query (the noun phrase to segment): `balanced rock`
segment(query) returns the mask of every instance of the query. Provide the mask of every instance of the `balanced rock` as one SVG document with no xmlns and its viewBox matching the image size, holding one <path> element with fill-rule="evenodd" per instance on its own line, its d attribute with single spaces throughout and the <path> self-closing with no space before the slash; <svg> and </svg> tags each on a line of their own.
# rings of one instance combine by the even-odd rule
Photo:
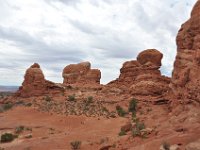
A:
<svg viewBox="0 0 200 150">
<path fill-rule="evenodd" d="M 62 75 L 64 79 L 63 83 L 66 84 L 77 84 L 75 83 L 84 84 L 93 83 L 100 84 L 101 73 L 100 70 L 96 69 L 91 69 L 91 65 L 90 62 L 81 62 L 83 63 L 75 64 L 71 64 L 65 67 Z"/>
<path fill-rule="evenodd" d="M 176 40 L 177 46 L 177 52 L 176 59 L 174 64 L 174 68 L 172 76 L 172 81 L 170 85 L 171 88 L 173 92 L 178 98 L 185 99 L 191 99 L 196 100 L 200 102 L 200 75 L 199 77 L 200 71 L 200 0 L 198 0 L 192 11 L 191 16 L 191 18 L 181 26 L 181 28 L 178 33 Z"/>
<path fill-rule="evenodd" d="M 113 81 L 108 84 L 115 85 L 119 87 L 125 86 L 126 87 L 130 89 L 132 94 L 135 95 L 145 95 L 143 96 L 150 95 L 160 95 L 167 91 L 170 80 L 170 79 L 166 77 L 161 75 L 161 73 L 159 69 L 161 65 L 161 62 L 163 55 L 162 53 L 155 49 L 150 49 L 142 51 L 137 57 L 137 60 L 134 60 L 125 62 L 120 70 L 120 74 L 119 78 L 114 81 Z"/>
<path fill-rule="evenodd" d="M 27 70 L 25 74 L 24 79 L 24 80 L 21 87 L 19 89 L 16 94 L 16 96 L 27 97 L 35 96 L 39 96 L 44 94 L 48 94 L 50 92 L 56 93 L 62 89 L 62 87 L 50 81 L 46 80 L 45 79 L 44 75 L 41 69 L 39 64 L 35 63 L 28 69 Z"/>
</svg>

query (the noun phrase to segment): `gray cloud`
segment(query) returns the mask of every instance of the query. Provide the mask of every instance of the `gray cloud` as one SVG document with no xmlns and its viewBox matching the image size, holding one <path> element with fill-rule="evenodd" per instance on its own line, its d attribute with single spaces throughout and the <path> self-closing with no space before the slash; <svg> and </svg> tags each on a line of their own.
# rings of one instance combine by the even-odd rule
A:
<svg viewBox="0 0 200 150">
<path fill-rule="evenodd" d="M 0 70 L 1 77 L 0 84 L 9 84 L 20 85 L 23 80 L 23 75 L 26 69 L 34 62 L 39 62 L 45 74 L 47 79 L 57 82 L 62 82 L 61 72 L 64 67 L 69 64 L 87 60 L 91 61 L 93 67 L 101 69 L 102 73 L 102 82 L 105 83 L 118 77 L 120 68 L 123 62 L 131 59 L 135 59 L 138 53 L 145 49 L 152 48 L 156 48 L 162 51 L 164 55 L 162 73 L 170 75 L 172 69 L 174 58 L 176 52 L 175 37 L 180 26 L 189 16 L 190 12 L 195 0 L 169 1 L 149 0 L 104 0 L 100 1 L 96 0 L 46 0 L 40 1 L 36 0 L 24 1 L 0 0 L 1 4 L 0 9 Z"/>
</svg>

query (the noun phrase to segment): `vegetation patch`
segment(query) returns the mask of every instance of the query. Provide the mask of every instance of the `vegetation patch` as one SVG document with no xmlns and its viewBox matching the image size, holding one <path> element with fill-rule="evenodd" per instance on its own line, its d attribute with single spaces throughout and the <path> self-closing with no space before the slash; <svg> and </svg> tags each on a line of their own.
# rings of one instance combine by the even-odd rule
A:
<svg viewBox="0 0 200 150">
<path fill-rule="evenodd" d="M 121 136 L 127 135 L 125 134 L 127 133 L 123 130 L 121 130 L 118 135 Z"/>
<path fill-rule="evenodd" d="M 18 134 L 19 134 L 24 131 L 25 127 L 23 126 L 19 126 L 15 128 L 15 133 Z"/>
<path fill-rule="evenodd" d="M 0 112 L 2 112 L 10 110 L 13 106 L 13 104 L 9 103 L 8 104 L 4 104 L 0 106 Z"/>
<path fill-rule="evenodd" d="M 137 105 L 138 101 L 134 98 L 129 102 L 129 112 L 136 113 L 137 109 Z"/>
<path fill-rule="evenodd" d="M 132 136 L 135 137 L 139 136 L 140 137 L 144 137 L 145 135 L 146 134 L 141 132 L 141 131 L 146 128 L 144 123 L 143 122 L 139 122 L 139 120 L 137 120 L 136 123 L 135 127 L 132 129 Z"/>
<path fill-rule="evenodd" d="M 81 141 L 73 141 L 70 143 L 72 150 L 75 150 L 80 149 L 81 145 Z"/>
<path fill-rule="evenodd" d="M 11 142 L 12 141 L 19 136 L 15 135 L 11 134 L 13 133 L 5 133 L 1 135 L 1 143 Z"/>
<path fill-rule="evenodd" d="M 90 103 L 93 103 L 93 98 L 94 97 L 90 96 L 87 98 L 86 105 L 92 104 Z"/>
<path fill-rule="evenodd" d="M 48 102 L 52 101 L 52 98 L 49 96 L 47 96 L 43 99 Z"/>
<path fill-rule="evenodd" d="M 69 95 L 68 97 L 68 101 L 76 101 L 75 95 Z"/>
<path fill-rule="evenodd" d="M 124 117 L 127 113 L 121 106 L 117 105 L 116 108 L 116 110 L 118 114 L 120 117 Z"/>
</svg>

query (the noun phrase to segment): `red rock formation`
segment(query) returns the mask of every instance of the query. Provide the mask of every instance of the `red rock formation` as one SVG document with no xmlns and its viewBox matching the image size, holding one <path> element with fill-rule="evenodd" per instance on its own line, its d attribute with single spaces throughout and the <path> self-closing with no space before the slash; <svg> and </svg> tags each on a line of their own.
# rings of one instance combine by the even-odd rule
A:
<svg viewBox="0 0 200 150">
<path fill-rule="evenodd" d="M 50 93 L 50 92 L 53 93 L 60 92 L 62 88 L 58 85 L 50 81 L 46 80 L 45 79 L 44 75 L 39 65 L 40 64 L 34 63 L 26 72 L 24 77 L 24 81 L 19 89 L 16 94 L 16 96 L 26 97 L 37 96 Z"/>
<path fill-rule="evenodd" d="M 90 62 L 81 62 L 83 63 L 75 64 L 71 64 L 65 67 L 62 74 L 64 79 L 63 83 L 66 84 L 77 84 L 75 83 L 84 84 L 88 84 L 93 83 L 100 84 L 101 73 L 100 70 L 96 69 L 91 69 L 91 65 Z"/>
<path fill-rule="evenodd" d="M 181 28 L 178 33 L 176 41 L 177 43 L 177 54 L 176 59 L 174 64 L 174 68 L 172 76 L 172 81 L 170 85 L 171 88 L 174 93 L 178 98 L 199 100 L 198 101 L 200 102 L 200 75 L 199 77 L 200 71 L 200 0 L 198 0 L 192 11 L 191 16 L 191 18 L 181 26 Z"/>
<path fill-rule="evenodd" d="M 159 69 L 161 65 L 161 60 L 163 56 L 158 50 L 153 49 L 149 49 L 142 52 L 138 55 L 137 60 L 135 60 L 129 61 L 124 63 L 123 66 L 120 71 L 120 75 L 118 79 L 108 84 L 108 85 L 112 85 L 123 86 L 130 88 L 132 94 L 135 95 L 160 95 L 167 91 L 168 89 L 168 85 L 170 81 L 169 78 L 162 76 Z"/>
</svg>

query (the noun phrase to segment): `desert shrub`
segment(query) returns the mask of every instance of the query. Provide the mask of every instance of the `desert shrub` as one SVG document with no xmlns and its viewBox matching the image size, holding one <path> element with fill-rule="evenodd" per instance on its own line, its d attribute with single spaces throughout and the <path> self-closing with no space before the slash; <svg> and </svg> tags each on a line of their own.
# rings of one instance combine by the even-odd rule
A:
<svg viewBox="0 0 200 150">
<path fill-rule="evenodd" d="M 109 112 L 109 111 L 106 107 L 102 107 L 102 111 L 105 112 Z"/>
<path fill-rule="evenodd" d="M 165 150 L 170 150 L 170 144 L 164 141 L 162 145 L 164 149 Z"/>
<path fill-rule="evenodd" d="M 8 104 L 4 104 L 0 106 L 0 113 L 4 113 L 3 112 L 8 110 L 12 108 L 13 106 L 13 104 L 9 103 Z"/>
<path fill-rule="evenodd" d="M 125 134 L 127 133 L 123 130 L 121 130 L 118 135 L 121 136 L 127 135 Z"/>
<path fill-rule="evenodd" d="M 22 132 L 24 132 L 22 131 L 26 128 L 23 126 L 19 126 L 15 128 L 15 132 L 16 134 L 20 134 Z"/>
<path fill-rule="evenodd" d="M 140 130 L 137 128 L 133 128 L 132 131 L 132 136 L 134 137 L 142 135 L 141 134 Z"/>
<path fill-rule="evenodd" d="M 121 106 L 117 105 L 116 108 L 116 110 L 119 116 L 124 117 L 127 113 Z"/>
<path fill-rule="evenodd" d="M 136 122 L 136 128 L 140 130 L 146 129 L 145 128 L 145 124 L 142 122 Z"/>
<path fill-rule="evenodd" d="M 75 96 L 76 95 L 69 95 L 68 97 L 68 101 L 76 101 Z"/>
<path fill-rule="evenodd" d="M 80 149 L 81 145 L 81 141 L 73 141 L 70 143 L 72 150 L 75 150 Z"/>
<path fill-rule="evenodd" d="M 137 107 L 137 103 L 138 103 L 136 99 L 133 98 L 129 103 L 129 112 L 136 113 Z"/>
<path fill-rule="evenodd" d="M 134 137 L 138 136 L 143 137 L 142 133 L 141 135 L 141 130 L 145 129 L 145 124 L 143 122 L 139 122 L 139 120 L 137 120 L 136 123 L 135 127 L 132 129 L 132 136 Z"/>
<path fill-rule="evenodd" d="M 32 103 L 26 103 L 25 106 L 30 107 L 32 106 Z"/>
<path fill-rule="evenodd" d="M 93 97 L 91 96 L 90 95 L 87 99 L 87 103 L 92 103 L 93 101 Z"/>
<path fill-rule="evenodd" d="M 48 102 L 52 101 L 52 98 L 49 96 L 45 96 L 44 100 Z"/>
<path fill-rule="evenodd" d="M 17 139 L 17 136 L 10 133 L 5 133 L 1 135 L 1 143 L 9 142 L 13 141 L 16 137 Z"/>
<path fill-rule="evenodd" d="M 4 111 L 6 111 L 12 108 L 13 106 L 13 104 L 9 103 L 7 104 L 5 104 L 2 106 Z"/>
</svg>

